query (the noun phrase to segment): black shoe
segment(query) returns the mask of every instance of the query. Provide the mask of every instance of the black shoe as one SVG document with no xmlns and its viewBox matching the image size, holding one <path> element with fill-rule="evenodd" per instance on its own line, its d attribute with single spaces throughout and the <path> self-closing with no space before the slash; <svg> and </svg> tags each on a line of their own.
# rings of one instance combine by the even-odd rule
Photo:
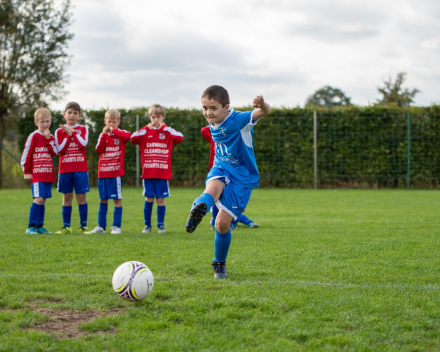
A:
<svg viewBox="0 0 440 352">
<path fill-rule="evenodd" d="M 205 215 L 207 211 L 207 204 L 202 202 L 195 205 L 191 211 L 188 219 L 186 225 L 186 230 L 189 234 L 190 233 L 194 232 L 196 228 L 200 223 Z"/>
<path fill-rule="evenodd" d="M 227 278 L 226 266 L 226 262 L 213 262 L 212 265 L 214 272 L 214 278 L 220 279 Z"/>
</svg>

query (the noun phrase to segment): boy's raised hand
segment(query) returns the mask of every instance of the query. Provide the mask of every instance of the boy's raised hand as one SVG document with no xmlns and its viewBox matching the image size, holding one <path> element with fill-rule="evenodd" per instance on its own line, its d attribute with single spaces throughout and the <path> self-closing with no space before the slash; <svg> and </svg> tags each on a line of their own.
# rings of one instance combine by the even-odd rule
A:
<svg viewBox="0 0 440 352">
<path fill-rule="evenodd" d="M 111 128 L 107 126 L 104 126 L 102 133 L 107 134 L 105 133 L 109 133 L 110 135 L 111 131 Z"/>
<path fill-rule="evenodd" d="M 265 101 L 262 95 L 260 95 L 253 99 L 253 104 L 252 104 L 255 109 L 253 112 L 252 116 L 252 120 L 255 121 L 259 119 L 263 118 L 270 113 L 271 109 L 269 104 L 265 102 Z"/>
<path fill-rule="evenodd" d="M 265 104 L 264 97 L 261 95 L 253 99 L 253 104 L 252 104 L 254 108 L 261 108 L 265 107 Z"/>
<path fill-rule="evenodd" d="M 67 134 L 71 136 L 72 136 L 72 129 L 68 128 L 68 127 L 63 125 L 59 125 L 60 128 Z"/>
<path fill-rule="evenodd" d="M 49 129 L 46 129 L 43 133 L 46 139 L 50 139 L 50 136 L 51 134 Z"/>
<path fill-rule="evenodd" d="M 153 129 L 153 124 L 150 122 L 147 126 L 150 130 Z"/>
</svg>

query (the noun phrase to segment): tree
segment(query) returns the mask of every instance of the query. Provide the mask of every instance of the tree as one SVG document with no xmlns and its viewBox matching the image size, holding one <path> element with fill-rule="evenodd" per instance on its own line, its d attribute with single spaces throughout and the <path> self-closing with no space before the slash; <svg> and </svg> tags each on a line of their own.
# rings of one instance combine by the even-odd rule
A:
<svg viewBox="0 0 440 352">
<path fill-rule="evenodd" d="M 378 100 L 378 104 L 387 104 L 394 103 L 401 107 L 405 107 L 410 106 L 410 104 L 414 102 L 413 98 L 414 98 L 416 94 L 420 92 L 417 88 L 410 91 L 408 89 L 402 90 L 402 84 L 404 83 L 406 74 L 405 72 L 399 72 L 394 83 L 391 77 L 389 77 L 388 80 L 383 82 L 385 86 L 382 88 L 378 88 L 379 94 L 380 92 L 383 96 L 382 100 Z"/>
<path fill-rule="evenodd" d="M 64 93 L 62 89 L 65 81 L 64 71 L 69 63 L 69 57 L 65 51 L 68 41 L 74 37 L 67 31 L 70 24 L 70 0 L 0 0 L 0 144 L 2 144 L 5 133 L 5 128 L 7 119 L 31 107 L 47 106 L 48 102 L 58 100 Z M 0 147 L 0 188 L 2 188 L 2 151 Z"/>
<path fill-rule="evenodd" d="M 345 96 L 345 95 L 340 89 L 334 88 L 330 86 L 324 86 L 316 91 L 313 95 L 309 96 L 306 101 L 306 106 L 330 107 L 341 106 L 347 106 L 351 105 L 350 98 Z"/>
</svg>

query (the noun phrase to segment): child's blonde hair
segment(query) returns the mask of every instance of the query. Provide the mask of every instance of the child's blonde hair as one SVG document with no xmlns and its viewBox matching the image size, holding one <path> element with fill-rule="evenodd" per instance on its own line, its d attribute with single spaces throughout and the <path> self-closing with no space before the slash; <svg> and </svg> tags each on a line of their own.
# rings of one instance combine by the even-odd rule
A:
<svg viewBox="0 0 440 352">
<path fill-rule="evenodd" d="M 153 104 L 149 109 L 148 113 L 150 117 L 152 114 L 161 115 L 164 117 L 165 117 L 166 112 L 165 108 L 164 108 L 159 104 Z"/>
<path fill-rule="evenodd" d="M 52 119 L 52 117 L 50 111 L 46 108 L 40 108 L 36 110 L 34 114 L 34 121 L 36 122 L 43 119 L 48 118 Z"/>
<path fill-rule="evenodd" d="M 114 109 L 110 109 L 106 111 L 105 115 L 105 119 L 114 118 L 118 118 L 116 119 L 120 120 L 120 112 L 118 110 Z"/>
</svg>

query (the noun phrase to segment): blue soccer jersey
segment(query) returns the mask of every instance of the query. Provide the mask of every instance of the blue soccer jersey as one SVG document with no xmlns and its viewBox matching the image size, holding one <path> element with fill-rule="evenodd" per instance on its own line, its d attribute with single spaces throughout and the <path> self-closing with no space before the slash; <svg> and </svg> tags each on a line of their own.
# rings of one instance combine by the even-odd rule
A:
<svg viewBox="0 0 440 352">
<path fill-rule="evenodd" d="M 230 108 L 229 116 L 220 124 L 215 126 L 210 125 L 211 134 L 215 144 L 215 156 L 213 168 L 219 168 L 226 171 L 229 175 L 230 181 L 235 184 L 250 188 L 258 188 L 260 178 L 255 157 L 252 137 L 253 127 L 258 121 L 252 121 L 252 111 L 244 112 L 237 112 Z"/>
</svg>

